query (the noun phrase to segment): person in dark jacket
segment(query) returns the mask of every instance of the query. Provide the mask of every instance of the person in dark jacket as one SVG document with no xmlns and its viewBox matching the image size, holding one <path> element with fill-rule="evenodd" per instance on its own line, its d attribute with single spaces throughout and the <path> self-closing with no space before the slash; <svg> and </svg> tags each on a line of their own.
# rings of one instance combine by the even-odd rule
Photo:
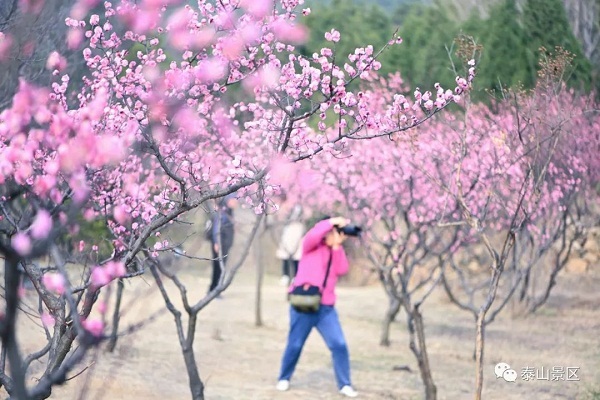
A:
<svg viewBox="0 0 600 400">
<path fill-rule="evenodd" d="M 215 290 L 220 280 L 222 272 L 226 265 L 231 247 L 233 243 L 235 230 L 234 225 L 233 211 L 237 205 L 237 200 L 232 193 L 219 200 L 217 209 L 212 213 L 211 218 L 212 224 L 210 237 L 213 261 L 212 264 L 212 279 L 209 287 L 209 291 Z"/>
</svg>

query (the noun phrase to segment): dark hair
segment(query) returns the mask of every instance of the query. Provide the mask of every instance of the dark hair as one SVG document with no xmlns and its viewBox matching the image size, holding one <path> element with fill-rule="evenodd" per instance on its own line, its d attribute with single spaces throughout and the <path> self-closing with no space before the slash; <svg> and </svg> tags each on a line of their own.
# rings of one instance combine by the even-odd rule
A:
<svg viewBox="0 0 600 400">
<path fill-rule="evenodd" d="M 236 198 L 234 194 L 232 193 L 218 199 L 218 205 L 224 207 L 228 207 L 227 204 L 230 199 L 234 199 Z"/>
<path fill-rule="evenodd" d="M 235 199 L 235 195 L 233 193 L 222 197 L 218 200 L 218 206 L 221 211 L 226 213 L 227 215 L 232 216 L 233 214 L 233 209 L 228 205 L 228 201 L 231 199 Z"/>
</svg>

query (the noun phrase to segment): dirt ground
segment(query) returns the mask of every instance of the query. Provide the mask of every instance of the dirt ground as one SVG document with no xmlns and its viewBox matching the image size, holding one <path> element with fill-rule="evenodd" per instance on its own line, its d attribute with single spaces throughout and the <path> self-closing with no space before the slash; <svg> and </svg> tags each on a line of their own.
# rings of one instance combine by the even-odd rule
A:
<svg viewBox="0 0 600 400">
<path fill-rule="evenodd" d="M 592 393 L 600 389 L 600 273 L 592 270 L 585 275 L 563 274 L 549 303 L 534 316 L 512 319 L 507 312 L 488 328 L 485 361 L 484 400 L 547 399 L 593 399 Z M 277 392 L 274 387 L 287 334 L 288 306 L 285 301 L 285 290 L 274 273 L 265 276 L 262 307 L 263 327 L 255 327 L 255 269 L 245 265 L 221 300 L 212 301 L 200 314 L 195 343 L 196 357 L 208 400 L 269 399 L 339 399 L 336 389 L 329 352 L 316 331 L 311 334 L 302 355 L 288 393 Z M 158 317 L 133 334 L 122 337 L 115 353 L 106 353 L 101 349 L 98 357 L 90 357 L 85 363 L 89 368 L 65 385 L 54 390 L 53 399 L 157 399 L 190 399 L 188 383 L 172 317 L 166 310 L 149 274 L 127 284 L 124 321 L 125 325 L 137 322 L 159 311 Z M 422 387 L 415 360 L 407 345 L 407 334 L 403 314 L 393 326 L 391 348 L 379 346 L 380 327 L 386 306 L 385 294 L 379 285 L 357 286 L 343 285 L 338 288 L 338 310 L 350 349 L 353 383 L 363 399 L 423 399 Z M 471 359 L 474 337 L 473 318 L 449 303 L 442 294 L 435 294 L 423 306 L 431 364 L 440 399 L 473 399 L 474 365 Z M 577 368 L 579 381 L 521 380 L 520 371 L 527 366 L 537 369 L 559 367 Z M 201 296 L 208 286 L 209 266 L 181 266 L 182 279 Z M 36 351 L 39 329 L 30 319 L 20 318 L 21 347 L 27 352 Z M 510 383 L 494 376 L 494 365 L 504 361 L 519 373 L 518 381 Z M 408 365 L 413 372 L 394 371 L 393 366 Z"/>
</svg>

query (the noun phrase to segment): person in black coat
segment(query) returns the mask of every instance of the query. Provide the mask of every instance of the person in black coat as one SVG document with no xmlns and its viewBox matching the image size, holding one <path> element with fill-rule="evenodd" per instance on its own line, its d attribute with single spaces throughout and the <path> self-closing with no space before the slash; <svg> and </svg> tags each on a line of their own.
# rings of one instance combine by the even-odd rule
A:
<svg viewBox="0 0 600 400">
<path fill-rule="evenodd" d="M 212 224 L 210 237 L 213 261 L 212 264 L 213 269 L 211 282 L 209 287 L 209 291 L 214 290 L 217 286 L 221 277 L 222 271 L 225 267 L 228 259 L 229 252 L 233 243 L 235 230 L 234 227 L 233 210 L 237 205 L 237 200 L 232 194 L 219 199 L 217 210 L 211 214 L 211 218 Z"/>
</svg>

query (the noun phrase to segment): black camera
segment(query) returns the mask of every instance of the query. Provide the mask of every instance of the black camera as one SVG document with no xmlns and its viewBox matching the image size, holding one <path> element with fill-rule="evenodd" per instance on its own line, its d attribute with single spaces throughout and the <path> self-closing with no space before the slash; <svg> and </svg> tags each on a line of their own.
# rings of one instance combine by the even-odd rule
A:
<svg viewBox="0 0 600 400">
<path fill-rule="evenodd" d="M 352 224 L 348 224 L 342 227 L 336 226 L 335 225 L 336 230 L 341 233 L 343 233 L 348 236 L 359 237 L 363 229 L 360 226 Z"/>
</svg>

